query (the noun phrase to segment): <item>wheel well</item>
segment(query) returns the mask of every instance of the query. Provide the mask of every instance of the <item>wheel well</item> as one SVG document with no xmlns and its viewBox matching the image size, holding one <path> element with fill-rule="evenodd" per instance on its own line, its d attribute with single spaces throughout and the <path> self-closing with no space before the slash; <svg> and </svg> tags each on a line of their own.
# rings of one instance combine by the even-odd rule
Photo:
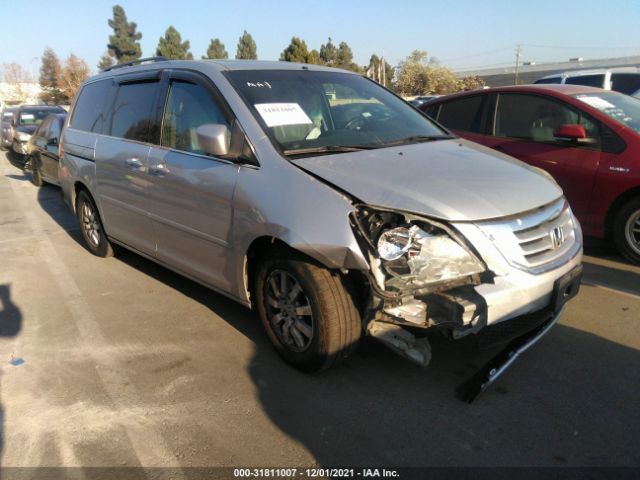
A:
<svg viewBox="0 0 640 480">
<path fill-rule="evenodd" d="M 618 197 L 615 200 L 610 207 L 607 213 L 605 221 L 605 234 L 609 239 L 612 235 L 615 217 L 617 213 L 627 202 L 636 197 L 640 197 L 640 185 L 639 187 L 635 187 L 623 193 Z"/>
<path fill-rule="evenodd" d="M 263 236 L 254 240 L 250 246 L 245 257 L 245 283 L 246 287 L 253 306 L 255 276 L 259 265 L 261 261 L 269 256 L 284 256 L 311 263 L 320 267 L 326 268 L 324 265 L 308 255 L 295 249 L 283 241 L 275 237 L 267 236 Z M 340 271 L 346 289 L 353 296 L 358 310 L 363 316 L 368 306 L 370 291 L 367 277 L 363 272 L 356 270 L 350 270 L 345 273 Z"/>
<path fill-rule="evenodd" d="M 75 213 L 76 207 L 76 201 L 78 196 L 81 191 L 85 191 L 91 198 L 91 195 L 87 187 L 81 182 L 77 181 L 74 185 L 73 195 L 72 202 L 71 202 Z"/>
</svg>

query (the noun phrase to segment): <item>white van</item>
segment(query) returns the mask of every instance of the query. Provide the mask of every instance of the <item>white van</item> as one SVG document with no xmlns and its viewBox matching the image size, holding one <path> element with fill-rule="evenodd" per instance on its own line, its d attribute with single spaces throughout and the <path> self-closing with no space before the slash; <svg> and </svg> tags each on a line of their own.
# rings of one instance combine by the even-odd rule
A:
<svg viewBox="0 0 640 480">
<path fill-rule="evenodd" d="M 549 75 L 536 80 L 533 84 L 572 84 L 589 86 L 617 91 L 629 95 L 633 95 L 640 91 L 640 68 L 636 67 L 619 67 L 619 68 L 584 70 L 578 70 L 570 71 Z"/>
</svg>

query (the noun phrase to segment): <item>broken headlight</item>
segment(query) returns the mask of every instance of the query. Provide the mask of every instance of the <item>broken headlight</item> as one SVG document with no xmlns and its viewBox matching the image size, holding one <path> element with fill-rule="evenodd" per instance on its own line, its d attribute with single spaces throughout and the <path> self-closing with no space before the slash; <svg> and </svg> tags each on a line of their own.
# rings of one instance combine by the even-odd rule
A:
<svg viewBox="0 0 640 480">
<path fill-rule="evenodd" d="M 385 290 L 423 289 L 433 285 L 448 284 L 464 284 L 471 277 L 485 271 L 485 266 L 453 231 L 447 226 L 411 215 L 392 212 L 384 212 L 362 207 L 356 214 L 357 224 L 362 234 L 366 236 L 370 249 L 379 259 L 376 263 L 383 274 Z"/>
</svg>

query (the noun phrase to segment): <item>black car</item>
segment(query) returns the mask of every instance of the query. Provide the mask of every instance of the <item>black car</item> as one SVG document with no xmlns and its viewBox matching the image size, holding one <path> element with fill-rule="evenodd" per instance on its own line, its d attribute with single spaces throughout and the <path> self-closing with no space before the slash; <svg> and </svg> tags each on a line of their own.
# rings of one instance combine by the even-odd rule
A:
<svg viewBox="0 0 640 480">
<path fill-rule="evenodd" d="M 32 135 L 38 127 L 44 120 L 47 116 L 53 113 L 67 113 L 62 107 L 51 106 L 25 105 L 18 108 L 13 117 L 12 124 L 14 132 L 11 148 L 15 154 L 17 154 L 26 160 L 26 156 L 28 153 L 27 145 Z"/>
<path fill-rule="evenodd" d="M 59 162 L 58 151 L 58 147 L 60 136 L 66 117 L 67 113 L 54 113 L 47 116 L 42 122 L 30 139 L 28 150 L 29 150 L 28 161 L 30 161 L 32 172 L 32 180 L 35 185 L 40 186 L 45 182 L 58 185 L 58 168 Z"/>
</svg>

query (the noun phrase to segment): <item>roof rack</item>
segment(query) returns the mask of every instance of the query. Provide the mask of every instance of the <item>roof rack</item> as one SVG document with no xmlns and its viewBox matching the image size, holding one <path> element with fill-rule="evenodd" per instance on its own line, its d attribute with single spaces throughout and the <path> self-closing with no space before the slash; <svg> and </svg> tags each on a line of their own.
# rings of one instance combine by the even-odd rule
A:
<svg viewBox="0 0 640 480">
<path fill-rule="evenodd" d="M 151 57 L 143 58 L 131 61 L 126 63 L 118 64 L 106 68 L 101 72 L 105 72 L 120 68 L 138 65 L 145 63 L 151 63 L 161 61 L 167 61 L 168 59 L 162 56 Z"/>
</svg>

